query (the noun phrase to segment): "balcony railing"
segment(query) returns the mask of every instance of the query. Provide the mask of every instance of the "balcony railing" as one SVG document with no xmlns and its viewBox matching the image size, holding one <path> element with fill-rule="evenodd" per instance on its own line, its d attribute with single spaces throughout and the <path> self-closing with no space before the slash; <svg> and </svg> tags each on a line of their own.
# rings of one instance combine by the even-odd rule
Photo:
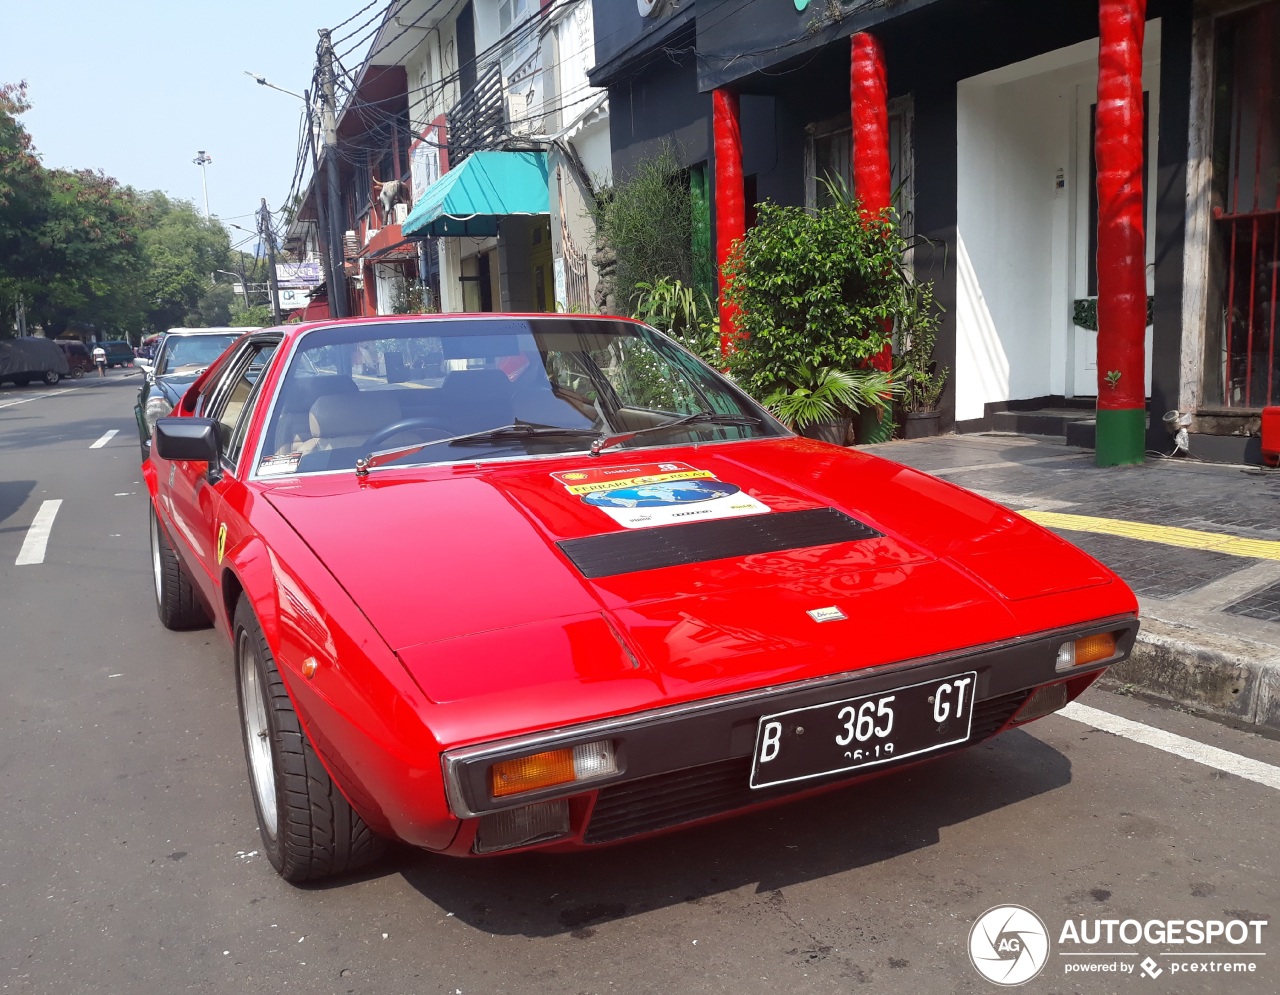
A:
<svg viewBox="0 0 1280 995">
<path fill-rule="evenodd" d="M 457 104 L 447 113 L 447 139 L 450 167 L 454 167 L 471 153 L 496 146 L 506 134 L 507 123 L 501 67 L 495 62 L 484 68 L 478 78 L 475 86 L 461 97 Z"/>
</svg>

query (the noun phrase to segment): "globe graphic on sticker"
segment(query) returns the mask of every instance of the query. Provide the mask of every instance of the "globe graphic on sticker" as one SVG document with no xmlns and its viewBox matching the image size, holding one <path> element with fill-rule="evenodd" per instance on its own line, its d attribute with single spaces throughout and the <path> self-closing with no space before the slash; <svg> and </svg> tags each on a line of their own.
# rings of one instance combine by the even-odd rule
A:
<svg viewBox="0 0 1280 995">
<path fill-rule="evenodd" d="M 740 488 L 735 485 L 713 480 L 689 480 L 622 488 L 585 495 L 585 503 L 604 508 L 650 508 L 695 503 L 740 493 Z"/>
</svg>

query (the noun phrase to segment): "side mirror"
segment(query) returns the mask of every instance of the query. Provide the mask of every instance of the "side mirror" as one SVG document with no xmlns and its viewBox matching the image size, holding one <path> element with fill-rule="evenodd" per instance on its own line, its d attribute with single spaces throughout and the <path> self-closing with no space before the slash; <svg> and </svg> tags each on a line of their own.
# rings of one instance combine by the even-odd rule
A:
<svg viewBox="0 0 1280 995">
<path fill-rule="evenodd" d="M 162 459 L 173 461 L 199 461 L 208 463 L 210 482 L 215 481 L 220 475 L 220 456 L 217 425 L 213 420 L 199 417 L 163 417 L 156 422 L 154 441 L 156 452 Z"/>
</svg>

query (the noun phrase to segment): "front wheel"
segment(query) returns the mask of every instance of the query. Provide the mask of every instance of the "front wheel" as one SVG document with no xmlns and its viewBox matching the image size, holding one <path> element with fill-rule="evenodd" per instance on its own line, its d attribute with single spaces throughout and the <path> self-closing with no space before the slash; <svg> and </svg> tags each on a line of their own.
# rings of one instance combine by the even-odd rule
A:
<svg viewBox="0 0 1280 995">
<path fill-rule="evenodd" d="M 71 371 L 71 378 L 77 380 L 82 378 L 84 374 L 84 369 L 77 367 Z"/>
<path fill-rule="evenodd" d="M 265 854 L 274 868 L 285 880 L 296 883 L 320 879 L 360 868 L 379 858 L 386 851 L 387 842 L 372 831 L 335 786 L 303 730 L 257 620 L 247 599 L 240 599 L 233 622 L 237 686 L 242 733 L 254 804 Z"/>
<path fill-rule="evenodd" d="M 51 385 L 56 385 L 60 379 L 60 374 L 55 371 L 49 370 L 44 373 L 43 378 L 45 383 Z"/>
<path fill-rule="evenodd" d="M 211 623 L 195 592 L 194 587 L 164 534 L 153 505 L 150 516 L 150 542 L 154 591 L 159 618 L 165 627 L 172 630 L 188 630 L 208 627 Z"/>
</svg>

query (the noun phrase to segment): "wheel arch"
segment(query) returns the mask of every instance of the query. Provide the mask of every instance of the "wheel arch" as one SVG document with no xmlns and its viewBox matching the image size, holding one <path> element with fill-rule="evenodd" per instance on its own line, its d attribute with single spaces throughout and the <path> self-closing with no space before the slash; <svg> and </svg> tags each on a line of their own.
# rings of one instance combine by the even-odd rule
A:
<svg viewBox="0 0 1280 995">
<path fill-rule="evenodd" d="M 219 585 L 220 597 L 219 609 L 225 620 L 228 633 L 232 633 L 235 611 L 241 597 L 247 597 L 273 655 L 280 661 L 281 641 L 279 599 L 271 556 L 265 545 L 259 538 L 253 537 L 226 551 L 222 560 Z"/>
</svg>

